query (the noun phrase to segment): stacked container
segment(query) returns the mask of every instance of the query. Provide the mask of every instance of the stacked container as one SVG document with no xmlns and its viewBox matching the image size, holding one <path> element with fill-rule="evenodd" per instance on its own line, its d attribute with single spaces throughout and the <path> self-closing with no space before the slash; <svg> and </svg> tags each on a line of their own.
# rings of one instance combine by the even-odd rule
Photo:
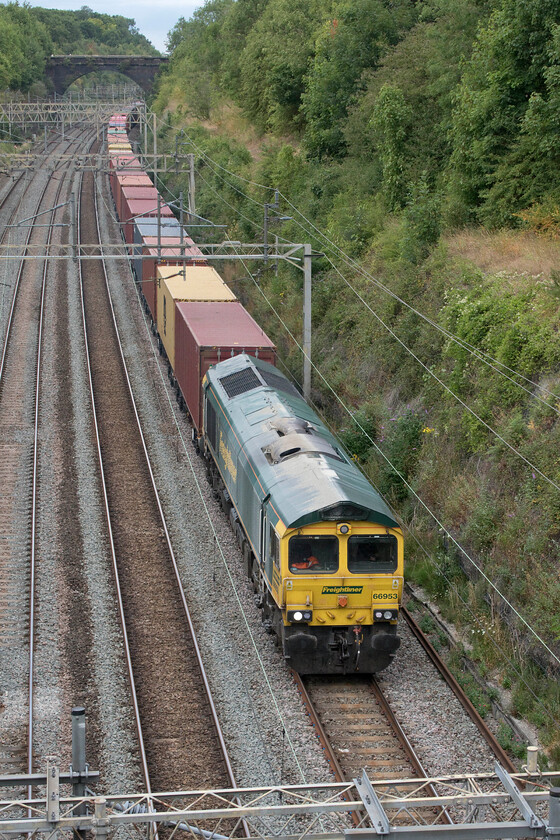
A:
<svg viewBox="0 0 560 840">
<path fill-rule="evenodd" d="M 113 195 L 119 218 L 122 218 L 122 191 L 125 186 L 136 187 L 142 187 L 149 188 L 154 186 L 149 176 L 142 172 L 128 173 L 118 173 L 116 176 L 114 184 L 115 184 Z"/>
<path fill-rule="evenodd" d="M 123 225 L 125 241 L 130 244 L 134 242 L 134 229 L 133 224 L 136 219 L 143 216 L 152 217 L 156 217 L 160 216 L 162 221 L 167 218 L 175 218 L 170 207 L 160 199 L 158 205 L 158 194 L 156 191 L 155 198 L 147 199 L 127 199 L 123 195 L 121 203 L 122 207 L 121 224 Z"/>
<path fill-rule="evenodd" d="M 136 249 L 141 249 L 149 237 L 154 238 L 157 245 L 158 231 L 158 218 L 143 216 L 134 219 L 133 226 L 133 242 L 135 246 L 135 252 L 142 253 Z M 175 217 L 164 217 L 159 220 L 159 233 L 160 237 L 181 237 L 181 227 L 178 221 Z"/>
<path fill-rule="evenodd" d="M 185 260 L 181 258 L 181 248 L 175 247 L 178 241 L 175 237 L 161 242 L 161 251 L 156 247 L 142 247 L 142 260 L 137 256 L 135 266 L 137 279 L 141 281 L 143 294 L 148 305 L 154 324 L 157 320 L 157 290 L 156 275 L 158 266 L 184 266 Z M 165 242 L 170 243 L 165 246 Z"/>
<path fill-rule="evenodd" d="M 131 153 L 114 152 L 109 154 L 110 184 L 112 193 L 115 197 L 115 182 L 117 175 L 128 174 L 144 174 L 139 158 L 135 155 Z"/>
<path fill-rule="evenodd" d="M 175 305 L 177 301 L 235 301 L 236 297 L 215 270 L 208 266 L 187 266 L 181 267 L 171 266 L 167 267 L 157 266 L 157 303 L 156 308 L 158 332 L 171 366 L 175 369 Z"/>
<path fill-rule="evenodd" d="M 202 429 L 203 411 L 203 396 L 202 381 L 205 374 L 211 366 L 229 357 L 242 353 L 258 357 L 274 365 L 276 361 L 276 347 L 239 301 L 223 302 L 178 302 L 176 304 L 175 319 L 175 339 L 174 372 L 194 425 L 199 433 Z"/>
</svg>

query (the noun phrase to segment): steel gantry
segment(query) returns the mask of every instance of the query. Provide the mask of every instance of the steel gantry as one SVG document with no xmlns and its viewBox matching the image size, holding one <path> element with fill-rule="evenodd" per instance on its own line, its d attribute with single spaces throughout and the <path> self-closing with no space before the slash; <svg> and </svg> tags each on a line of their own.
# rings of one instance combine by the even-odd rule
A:
<svg viewBox="0 0 560 840">
<path fill-rule="evenodd" d="M 130 107 L 134 101 L 131 97 L 126 100 L 117 102 L 72 100 L 39 102 L 20 102 L 14 101 L 0 104 L 0 119 L 22 129 L 46 125 L 50 127 L 55 126 L 64 120 L 66 124 L 87 122 L 90 124 L 98 122 L 105 124 L 114 112 L 117 106 Z"/>
<path fill-rule="evenodd" d="M 178 832 L 187 833 L 197 840 L 229 840 L 240 836 L 240 828 L 246 825 L 249 839 L 260 840 L 371 840 L 378 837 L 394 840 L 432 839 L 436 837 L 472 840 L 560 837 L 560 788 L 553 785 L 560 780 L 560 773 L 523 773 L 510 775 L 497 763 L 494 773 L 371 782 L 366 775 L 347 784 L 282 785 L 273 787 L 185 791 L 147 795 L 142 793 L 99 796 L 61 796 L 60 789 L 71 777 L 61 774 L 57 765 L 51 763 L 43 777 L 34 777 L 34 783 L 45 785 L 46 793 L 43 799 L 7 799 L 0 802 L 0 837 L 7 839 L 19 834 L 51 837 L 57 833 L 92 831 L 97 838 L 124 838 L 132 828 L 150 838 L 163 826 L 169 829 L 171 838 Z M 27 777 L 0 777 L 0 784 L 12 787 L 23 786 Z"/>
</svg>

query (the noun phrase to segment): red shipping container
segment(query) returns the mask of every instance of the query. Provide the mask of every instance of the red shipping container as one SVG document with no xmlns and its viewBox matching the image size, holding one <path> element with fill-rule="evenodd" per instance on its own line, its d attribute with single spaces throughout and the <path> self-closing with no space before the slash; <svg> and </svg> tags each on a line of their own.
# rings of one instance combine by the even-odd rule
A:
<svg viewBox="0 0 560 840">
<path fill-rule="evenodd" d="M 158 209 L 157 194 L 155 200 L 147 199 L 133 199 L 127 200 L 125 196 L 122 199 L 122 213 L 120 221 L 124 228 L 125 241 L 129 244 L 133 242 L 133 226 L 132 221 L 139 216 L 157 217 L 159 211 L 162 218 L 168 217 L 173 217 L 173 211 L 165 202 L 161 201 Z"/>
<path fill-rule="evenodd" d="M 170 247 L 180 246 L 181 241 L 180 237 L 176 236 L 162 236 L 160 240 L 163 247 L 164 246 L 172 246 Z M 147 248 L 148 247 L 157 246 L 158 242 L 157 236 L 148 236 L 143 238 L 143 242 Z M 187 239 L 185 236 L 184 242 L 187 243 Z"/>
<path fill-rule="evenodd" d="M 147 174 L 140 172 L 127 174 L 118 172 L 113 183 L 113 196 L 119 219 L 121 218 L 121 194 L 124 186 L 151 187 L 153 183 Z"/>
<path fill-rule="evenodd" d="M 152 183 L 145 185 L 131 185 L 120 183 L 120 193 L 119 204 L 116 205 L 120 220 L 124 218 L 126 204 L 124 203 L 134 199 L 144 199 L 149 200 L 153 205 L 157 207 L 157 200 L 158 192 Z"/>
<path fill-rule="evenodd" d="M 175 375 L 196 429 L 201 431 L 203 403 L 202 379 L 209 368 L 220 361 L 243 352 L 260 358 L 272 364 L 276 363 L 276 348 L 266 334 L 238 301 L 225 302 L 176 302 L 175 323 Z"/>
<path fill-rule="evenodd" d="M 143 170 L 140 161 L 136 155 L 127 153 L 123 154 L 109 154 L 110 184 L 113 195 L 115 195 L 115 189 L 114 182 L 118 174 L 142 174 Z"/>
<path fill-rule="evenodd" d="M 137 277 L 141 278 L 142 290 L 155 323 L 157 319 L 157 289 L 155 281 L 158 261 L 158 242 L 157 237 L 144 237 L 143 241 L 145 246 L 142 250 L 142 261 L 133 256 L 133 261 Z M 183 264 L 182 255 L 189 258 L 189 263 L 196 265 L 207 265 L 207 261 L 205 256 L 189 237 L 185 237 L 182 243 L 180 237 L 161 237 L 160 243 L 161 247 L 161 257 L 160 265 Z M 139 254 L 139 249 L 136 245 L 134 253 Z"/>
<path fill-rule="evenodd" d="M 161 237 L 161 245 L 182 246 L 186 257 L 192 258 L 192 264 L 201 265 L 206 265 L 207 261 L 206 257 L 189 236 L 185 235 L 181 243 L 180 237 Z M 158 241 L 157 236 L 143 237 L 143 241 L 146 246 L 158 246 Z"/>
<path fill-rule="evenodd" d="M 143 259 L 143 255 L 148 253 L 148 249 L 136 243 L 133 248 L 132 263 L 137 280 L 142 283 L 144 279 L 145 268 L 143 268 L 144 264 L 151 261 Z M 161 237 L 160 243 L 162 250 L 169 248 L 174 248 L 181 241 L 176 237 Z M 154 277 L 155 275 L 155 263 L 152 271 Z M 153 246 L 157 244 L 157 239 L 155 243 L 148 243 Z M 155 252 L 157 255 L 157 247 L 155 247 Z"/>
</svg>

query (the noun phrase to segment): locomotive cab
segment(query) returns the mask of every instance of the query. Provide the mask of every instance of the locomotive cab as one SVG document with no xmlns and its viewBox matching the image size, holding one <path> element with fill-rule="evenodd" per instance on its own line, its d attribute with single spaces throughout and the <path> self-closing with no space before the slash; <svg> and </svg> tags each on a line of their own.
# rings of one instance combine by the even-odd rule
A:
<svg viewBox="0 0 560 840">
<path fill-rule="evenodd" d="M 357 672 L 372 673 L 388 666 L 400 644 L 396 629 L 403 582 L 402 537 L 398 529 L 383 528 L 371 523 L 358 522 L 322 524 L 287 533 L 283 539 L 284 554 L 282 574 L 282 589 L 278 599 L 283 607 L 280 631 L 288 664 L 300 673 L 339 673 Z"/>
</svg>

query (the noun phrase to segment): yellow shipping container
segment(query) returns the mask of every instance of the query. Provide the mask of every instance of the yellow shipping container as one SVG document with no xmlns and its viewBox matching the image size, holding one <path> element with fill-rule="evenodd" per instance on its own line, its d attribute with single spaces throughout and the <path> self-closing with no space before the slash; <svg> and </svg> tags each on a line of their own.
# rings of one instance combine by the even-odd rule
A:
<svg viewBox="0 0 560 840">
<path fill-rule="evenodd" d="M 131 144 L 127 142 L 121 143 L 112 143 L 108 144 L 108 149 L 110 154 L 126 152 L 132 152 Z"/>
<path fill-rule="evenodd" d="M 208 266 L 182 266 L 157 266 L 157 328 L 172 368 L 175 369 L 175 301 L 236 301 L 236 296 L 213 268 Z"/>
</svg>

